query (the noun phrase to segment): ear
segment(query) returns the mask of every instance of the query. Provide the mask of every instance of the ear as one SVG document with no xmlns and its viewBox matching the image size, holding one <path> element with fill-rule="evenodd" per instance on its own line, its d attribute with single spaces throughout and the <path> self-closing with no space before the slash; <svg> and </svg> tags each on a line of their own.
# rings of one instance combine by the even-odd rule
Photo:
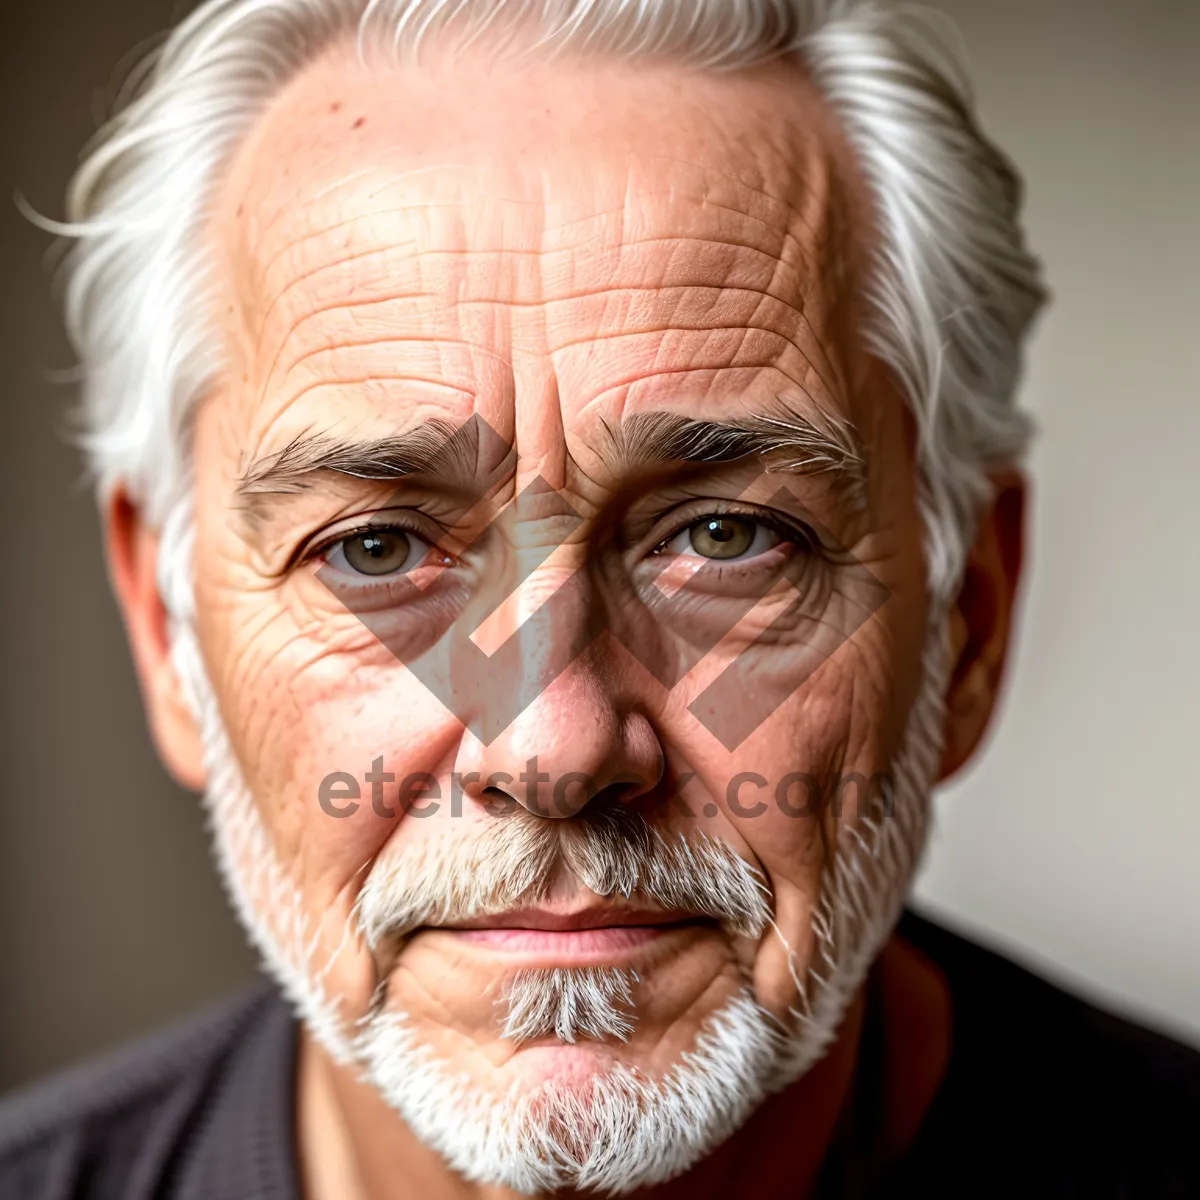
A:
<svg viewBox="0 0 1200 1200">
<path fill-rule="evenodd" d="M 970 550 L 959 594 L 950 617 L 951 648 L 955 663 L 946 698 L 945 746 L 938 780 L 944 780 L 968 762 L 981 743 L 996 704 L 1009 647 L 1023 556 L 1027 485 L 1023 475 L 1015 470 L 992 474 L 993 498 L 981 517 L 975 541 Z"/>
<path fill-rule="evenodd" d="M 167 614 L 157 585 L 158 536 L 122 489 L 117 489 L 105 505 L 104 518 L 109 575 L 124 619 L 153 739 L 160 757 L 170 774 L 183 786 L 199 792 L 205 784 L 202 749 L 198 728 L 171 660 Z"/>
</svg>

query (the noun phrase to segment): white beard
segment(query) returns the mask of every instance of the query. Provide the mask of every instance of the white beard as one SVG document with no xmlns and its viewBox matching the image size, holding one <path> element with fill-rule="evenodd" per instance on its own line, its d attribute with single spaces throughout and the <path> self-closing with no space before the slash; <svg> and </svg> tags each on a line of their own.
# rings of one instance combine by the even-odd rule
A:
<svg viewBox="0 0 1200 1200">
<path fill-rule="evenodd" d="M 924 846 L 931 789 L 941 754 L 943 698 L 949 667 L 945 620 L 937 620 L 926 642 L 922 684 L 892 768 L 891 812 L 881 796 L 853 822 L 841 822 L 833 867 L 824 877 L 813 923 L 817 951 L 802 978 L 788 947 L 799 998 L 788 1030 L 758 1005 L 749 986 L 711 1017 L 692 1050 L 661 1079 L 649 1079 L 622 1064 L 595 1076 L 585 1088 L 547 1083 L 514 1095 L 491 1091 L 434 1058 L 404 1013 L 379 1006 L 358 1022 L 347 1022 L 313 961 L 314 935 L 300 892 L 276 859 L 271 839 L 241 774 L 189 623 L 176 624 L 173 657 L 201 723 L 208 783 L 205 800 L 221 874 L 238 916 L 266 966 L 315 1038 L 336 1061 L 355 1065 L 418 1137 L 468 1180 L 534 1193 L 568 1187 L 622 1193 L 679 1175 L 731 1136 L 770 1093 L 798 1079 L 824 1055 L 872 963 L 893 929 Z M 507 1031 L 527 1038 L 554 1030 L 563 1040 L 600 1035 L 619 1040 L 629 1032 L 629 984 L 616 969 L 553 979 L 547 974 L 509 985 Z M 405 902 L 400 881 L 379 903 Z"/>
</svg>

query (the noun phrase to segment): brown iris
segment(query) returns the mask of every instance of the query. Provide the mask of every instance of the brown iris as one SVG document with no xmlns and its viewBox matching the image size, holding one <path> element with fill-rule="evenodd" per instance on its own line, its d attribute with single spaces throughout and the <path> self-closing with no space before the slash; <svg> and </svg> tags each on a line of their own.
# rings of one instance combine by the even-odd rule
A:
<svg viewBox="0 0 1200 1200">
<path fill-rule="evenodd" d="M 689 537 L 692 548 L 698 554 L 709 559 L 726 559 L 738 557 L 746 552 L 754 541 L 756 523 L 751 519 L 730 515 L 706 517 L 690 526 Z"/>
<path fill-rule="evenodd" d="M 412 544 L 404 532 L 396 529 L 380 529 L 357 534 L 343 541 L 343 551 L 347 564 L 354 570 L 367 575 L 381 575 L 394 572 L 403 567 L 410 554 Z"/>
</svg>

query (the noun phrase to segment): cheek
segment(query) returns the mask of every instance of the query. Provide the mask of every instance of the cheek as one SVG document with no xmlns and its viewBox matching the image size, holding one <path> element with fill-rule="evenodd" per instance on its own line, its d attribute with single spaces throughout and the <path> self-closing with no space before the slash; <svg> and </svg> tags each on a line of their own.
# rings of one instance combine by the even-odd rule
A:
<svg viewBox="0 0 1200 1200">
<path fill-rule="evenodd" d="M 700 823 L 711 835 L 722 837 L 766 874 L 773 898 L 775 927 L 740 956 L 753 982 L 758 1002 L 781 1018 L 797 999 L 797 983 L 814 963 L 816 951 L 812 920 L 844 829 L 857 820 L 859 799 L 865 796 L 871 780 L 882 785 L 894 750 L 892 731 L 901 721 L 904 695 L 889 683 L 896 666 L 883 651 L 888 642 L 869 631 L 824 665 L 732 753 L 710 736 L 692 734 L 684 752 L 701 785 L 691 806 L 704 815 Z"/>
<path fill-rule="evenodd" d="M 372 651 L 331 648 L 327 641 L 300 634 L 286 612 L 251 594 L 239 596 L 238 606 L 225 609 L 222 635 L 213 638 L 210 668 L 230 741 L 290 892 L 299 900 L 309 974 L 324 973 L 327 990 L 341 999 L 349 1016 L 364 1012 L 376 981 L 376 967 L 361 940 L 346 937 L 361 884 L 385 846 L 420 839 L 431 822 L 405 812 L 406 807 L 434 808 L 420 793 L 419 772 L 445 779 L 462 728 L 409 671 L 377 643 Z M 279 928 L 275 936 L 286 947 L 295 931 Z M 251 874 L 259 864 L 249 863 L 242 868 Z"/>
<path fill-rule="evenodd" d="M 346 888 L 398 827 L 417 818 L 405 816 L 405 801 L 422 808 L 420 772 L 437 776 L 462 731 L 454 718 L 433 701 L 424 686 L 395 660 L 373 666 L 340 654 L 324 653 L 289 664 L 290 654 L 271 659 L 271 680 L 262 678 L 248 691 L 258 712 L 246 713 L 247 725 L 261 731 L 241 758 L 252 765 L 246 779 L 273 832 L 280 856 L 304 867 L 304 890 L 325 893 Z M 260 698 L 266 696 L 283 700 L 267 712 Z"/>
</svg>

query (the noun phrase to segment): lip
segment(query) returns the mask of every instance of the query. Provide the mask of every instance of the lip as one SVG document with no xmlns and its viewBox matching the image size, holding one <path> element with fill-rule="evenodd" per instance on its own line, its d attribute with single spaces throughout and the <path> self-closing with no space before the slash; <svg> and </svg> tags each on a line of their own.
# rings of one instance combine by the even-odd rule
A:
<svg viewBox="0 0 1200 1200">
<path fill-rule="evenodd" d="M 701 914 L 685 911 L 670 911 L 627 907 L 603 904 L 590 906 L 572 911 L 543 908 L 528 908 L 512 910 L 460 922 L 446 928 L 462 931 L 519 930 L 547 932 L 572 932 L 629 927 L 656 927 L 674 925 L 706 919 Z"/>
<path fill-rule="evenodd" d="M 509 959 L 525 966 L 581 966 L 619 963 L 718 928 L 716 920 L 688 913 L 598 906 L 570 912 L 535 909 L 516 910 L 468 921 L 431 931 L 451 936 L 457 943 Z"/>
</svg>

